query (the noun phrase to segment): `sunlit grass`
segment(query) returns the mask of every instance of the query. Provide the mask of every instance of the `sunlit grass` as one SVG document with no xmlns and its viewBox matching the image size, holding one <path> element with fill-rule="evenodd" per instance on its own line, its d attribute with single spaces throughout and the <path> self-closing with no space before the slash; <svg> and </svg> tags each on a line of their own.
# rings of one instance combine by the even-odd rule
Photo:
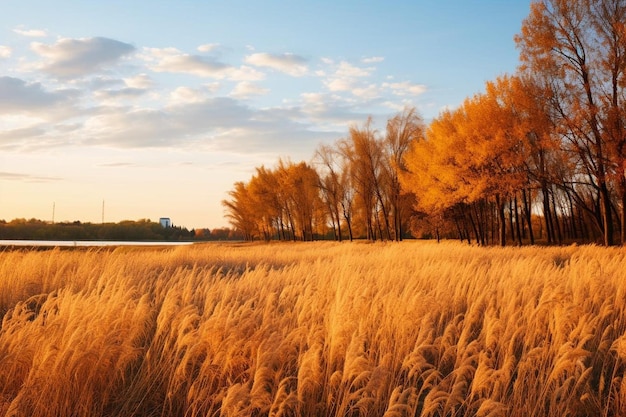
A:
<svg viewBox="0 0 626 417">
<path fill-rule="evenodd" d="M 595 247 L 529 248 L 479 248 L 450 243 L 407 242 L 382 244 L 319 243 L 254 245 L 210 245 L 163 249 L 147 248 L 88 250 L 20 251 L 0 252 L 0 415 L 15 416 L 236 416 L 262 415 L 347 416 L 505 416 L 623 415 L 626 411 L 626 311 L 626 262 L 624 249 Z"/>
</svg>

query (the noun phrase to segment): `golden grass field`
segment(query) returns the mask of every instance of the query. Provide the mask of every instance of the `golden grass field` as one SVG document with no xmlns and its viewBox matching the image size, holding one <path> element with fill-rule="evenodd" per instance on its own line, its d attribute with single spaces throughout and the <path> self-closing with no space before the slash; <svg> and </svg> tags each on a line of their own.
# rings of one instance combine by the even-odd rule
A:
<svg viewBox="0 0 626 417">
<path fill-rule="evenodd" d="M 0 252 L 0 416 L 552 416 L 615 416 L 626 415 L 626 249 L 589 246 L 504 248 L 482 248 L 452 243 L 325 243 L 292 244 L 212 244 L 173 248 L 129 248 L 84 250 L 10 251 Z"/>
</svg>

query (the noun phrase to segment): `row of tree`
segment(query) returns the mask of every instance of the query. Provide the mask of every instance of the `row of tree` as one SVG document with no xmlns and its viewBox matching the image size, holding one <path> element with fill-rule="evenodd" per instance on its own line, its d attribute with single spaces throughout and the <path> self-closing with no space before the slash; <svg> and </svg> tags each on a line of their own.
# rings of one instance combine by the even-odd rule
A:
<svg viewBox="0 0 626 417">
<path fill-rule="evenodd" d="M 351 127 L 347 138 L 339 140 L 333 145 L 323 145 L 319 147 L 311 164 L 280 161 L 275 169 L 259 168 L 248 183 L 238 182 L 230 193 L 230 199 L 223 202 L 232 225 L 243 232 L 246 239 L 257 239 L 312 240 L 316 238 L 332 238 L 338 240 L 358 238 L 400 240 L 405 236 L 412 205 L 410 198 L 402 192 L 399 181 L 399 172 L 402 168 L 403 160 L 410 143 L 422 136 L 423 122 L 414 109 L 409 109 L 389 121 L 384 138 L 373 128 L 371 119 L 362 127 Z"/>
<path fill-rule="evenodd" d="M 409 230 L 447 236 L 482 244 L 533 243 L 538 239 L 552 244 L 567 241 L 592 241 L 610 245 L 625 239 L 626 231 L 626 0 L 545 0 L 533 2 L 516 41 L 521 53 L 521 64 L 516 74 L 504 76 L 486 84 L 485 91 L 467 99 L 459 108 L 443 112 L 426 127 L 415 109 L 407 109 L 389 120 L 384 135 L 373 128 L 372 120 L 350 128 L 348 136 L 331 145 L 320 145 L 311 163 L 280 162 L 275 169 L 260 168 L 248 183 L 238 182 L 224 205 L 233 226 L 243 232 L 246 238 L 310 239 L 321 237 L 401 240 Z"/>
<path fill-rule="evenodd" d="M 132 241 L 178 241 L 201 240 L 242 240 L 243 236 L 239 232 L 226 228 L 212 229 L 188 229 L 180 226 L 162 227 L 160 223 L 146 219 L 135 221 L 122 221 L 118 223 L 101 223 L 64 222 L 52 223 L 36 219 L 15 219 L 8 222 L 0 219 L 0 239 L 51 240 L 99 240 Z"/>
</svg>

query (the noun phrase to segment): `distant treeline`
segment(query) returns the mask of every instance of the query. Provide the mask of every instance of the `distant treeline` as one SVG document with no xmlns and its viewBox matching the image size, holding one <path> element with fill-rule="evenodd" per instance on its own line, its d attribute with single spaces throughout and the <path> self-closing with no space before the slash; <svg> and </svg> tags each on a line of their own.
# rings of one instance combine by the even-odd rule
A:
<svg viewBox="0 0 626 417">
<path fill-rule="evenodd" d="M 117 223 L 83 223 L 79 221 L 54 223 L 33 219 L 16 219 L 9 222 L 0 219 L 0 239 L 51 240 L 109 240 L 132 241 L 179 241 L 202 240 L 208 241 L 215 240 L 241 240 L 244 236 L 228 228 L 205 229 L 188 229 L 180 226 L 162 227 L 160 223 L 145 219 L 134 221 L 124 221 Z"/>
</svg>

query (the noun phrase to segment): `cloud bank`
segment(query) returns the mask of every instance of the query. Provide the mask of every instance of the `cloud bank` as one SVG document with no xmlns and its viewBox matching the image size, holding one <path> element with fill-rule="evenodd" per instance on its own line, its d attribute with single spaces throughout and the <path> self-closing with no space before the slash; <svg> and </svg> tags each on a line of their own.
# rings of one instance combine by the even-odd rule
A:
<svg viewBox="0 0 626 417">
<path fill-rule="evenodd" d="M 30 50 L 35 53 L 35 60 L 12 48 L 0 46 L 0 59 L 17 63 L 24 70 L 20 77 L 0 76 L 0 127 L 4 126 L 0 146 L 24 149 L 64 146 L 69 143 L 80 146 L 103 146 L 122 149 L 136 148 L 191 149 L 254 154 L 258 152 L 284 154 L 293 148 L 311 154 L 319 142 L 340 138 L 351 124 L 361 122 L 375 112 L 385 115 L 409 104 L 426 91 L 426 86 L 408 81 L 391 82 L 378 72 L 377 65 L 385 60 L 382 56 L 365 57 L 354 61 L 324 57 L 309 59 L 292 52 L 277 53 L 257 52 L 250 46 L 235 54 L 235 49 L 216 43 L 200 44 L 192 54 L 173 47 L 135 47 L 131 43 L 105 37 L 61 38 L 51 43 L 30 42 Z M 25 37 L 44 35 L 24 29 L 14 29 Z"/>
<path fill-rule="evenodd" d="M 126 43 L 103 37 L 72 39 L 61 39 L 51 45 L 38 42 L 31 43 L 31 49 L 45 60 L 40 64 L 40 70 L 53 76 L 60 78 L 82 77 L 89 74 L 94 73 L 106 67 L 114 64 L 123 57 L 135 52 L 135 47 Z"/>
</svg>

